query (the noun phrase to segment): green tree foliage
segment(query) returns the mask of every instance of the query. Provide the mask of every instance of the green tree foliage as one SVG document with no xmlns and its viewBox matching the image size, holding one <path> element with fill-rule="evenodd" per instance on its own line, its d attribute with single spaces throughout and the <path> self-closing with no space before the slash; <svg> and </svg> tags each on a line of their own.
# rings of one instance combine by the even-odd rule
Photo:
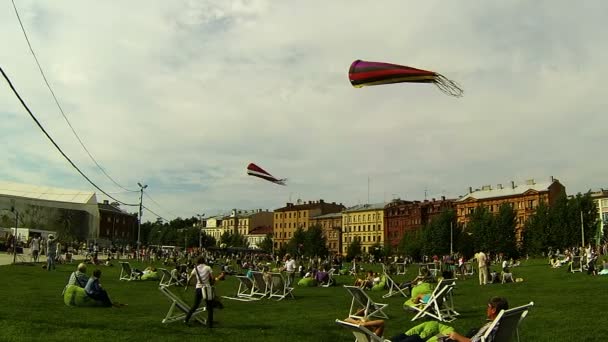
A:
<svg viewBox="0 0 608 342">
<path fill-rule="evenodd" d="M 385 256 L 386 255 L 385 253 L 384 246 L 378 242 L 376 242 L 370 247 L 370 251 L 369 254 L 371 254 L 374 258 L 375 260 L 379 260 Z"/>
<path fill-rule="evenodd" d="M 234 233 L 226 232 L 221 235 L 220 239 L 220 243 L 222 244 L 226 244 L 226 246 L 231 247 L 245 247 L 245 248 L 249 247 L 249 243 L 246 237 L 238 232 Z"/>
<path fill-rule="evenodd" d="M 322 229 L 320 226 L 312 226 L 305 232 L 304 247 L 304 256 L 313 257 L 326 256 L 328 255 L 327 242 Z"/>
<path fill-rule="evenodd" d="M 499 253 L 504 253 L 504 256 L 518 258 L 518 252 L 516 244 L 516 236 L 515 232 L 516 222 L 516 215 L 512 207 L 509 203 L 504 203 L 499 207 L 499 211 L 497 215 L 493 217 L 494 222 L 493 227 L 493 238 L 490 250 Z"/>
<path fill-rule="evenodd" d="M 347 251 L 346 260 L 350 262 L 351 261 L 356 257 L 360 256 L 361 254 L 361 245 L 359 237 L 355 237 L 352 242 L 351 242 L 347 248 Z"/>
<path fill-rule="evenodd" d="M 494 221 L 493 216 L 484 206 L 477 206 L 470 215 L 470 220 L 465 231 L 472 233 L 472 239 L 477 250 L 490 251 L 493 246 L 493 231 Z"/>
<path fill-rule="evenodd" d="M 452 209 L 444 212 L 433 218 L 427 226 L 423 228 L 423 233 L 422 233 L 424 244 L 422 244 L 422 253 L 425 255 L 444 255 L 450 253 L 450 248 L 451 234 L 454 234 L 453 239 L 455 242 L 458 238 L 459 231 L 456 224 L 456 213 Z"/>
<path fill-rule="evenodd" d="M 542 201 L 537 207 L 533 216 L 532 216 L 526 221 L 524 226 L 523 247 L 526 252 L 533 255 L 539 255 L 550 245 L 549 242 L 551 238 L 550 233 L 550 222 L 551 220 L 549 207 Z"/>
<path fill-rule="evenodd" d="M 286 246 L 286 252 L 292 254 L 290 255 L 302 257 L 304 254 L 304 246 L 306 242 L 306 233 L 300 226 L 294 233 L 293 237 L 289 240 Z"/>
<path fill-rule="evenodd" d="M 418 229 L 411 231 L 406 231 L 403 237 L 398 246 L 398 251 L 404 255 L 411 256 L 416 260 L 420 260 L 422 255 L 422 251 L 424 234 L 422 229 Z"/>
<path fill-rule="evenodd" d="M 272 237 L 273 237 L 272 233 L 268 233 L 264 239 L 260 244 L 258 247 L 264 251 L 268 253 L 271 253 L 273 250 L 273 242 Z"/>
</svg>

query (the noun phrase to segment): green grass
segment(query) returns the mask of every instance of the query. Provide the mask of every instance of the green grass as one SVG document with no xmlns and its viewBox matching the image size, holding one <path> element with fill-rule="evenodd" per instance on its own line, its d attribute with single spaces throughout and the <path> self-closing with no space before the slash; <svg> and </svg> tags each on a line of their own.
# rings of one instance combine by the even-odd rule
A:
<svg viewBox="0 0 608 342">
<path fill-rule="evenodd" d="M 230 341 L 353 341 L 352 335 L 334 323 L 335 318 L 346 318 L 351 299 L 341 285 L 353 283 L 353 277 L 337 276 L 339 286 L 328 288 L 295 288 L 296 300 L 244 302 L 223 300 L 226 309 L 214 311 L 218 325 L 212 330 L 200 326 L 188 327 L 180 323 L 161 324 L 170 302 L 158 291 L 156 281 L 118 282 L 119 267 L 100 267 L 103 272 L 101 282 L 114 300 L 130 304 L 123 308 L 77 308 L 64 306 L 60 293 L 75 265 L 60 265 L 57 271 L 48 272 L 40 266 L 13 265 L 0 267 L 0 341 L 111 341 L 192 341 L 209 338 Z M 571 274 L 563 269 L 550 269 L 543 260 L 532 260 L 513 270 L 515 276 L 525 279 L 523 283 L 497 284 L 479 286 L 476 278 L 457 282 L 454 300 L 461 317 L 451 324 L 461 333 L 484 324 L 485 306 L 489 297 L 498 295 L 506 297 L 512 307 L 534 301 L 535 305 L 522 325 L 521 334 L 522 341 L 595 341 L 601 336 L 608 336 L 608 329 L 602 318 L 608 307 L 608 277 L 594 277 L 579 273 Z M 390 337 L 406 330 L 418 323 L 409 321 L 414 315 L 403 310 L 404 297 L 380 298 L 386 292 L 367 292 L 378 302 L 389 303 L 385 336 Z M 233 276 L 217 285 L 219 295 L 234 295 L 238 284 Z M 173 291 L 190 303 L 193 299 L 193 291 L 172 287 Z M 405 276 L 396 276 L 397 281 L 405 280 Z M 416 273 L 411 267 L 408 278 Z M 93 267 L 89 265 L 88 274 L 92 273 Z"/>
</svg>

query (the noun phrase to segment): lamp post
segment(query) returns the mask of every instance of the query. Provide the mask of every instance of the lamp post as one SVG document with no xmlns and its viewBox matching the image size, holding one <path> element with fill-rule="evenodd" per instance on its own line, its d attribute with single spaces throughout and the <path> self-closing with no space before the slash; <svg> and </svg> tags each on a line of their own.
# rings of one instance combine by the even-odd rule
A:
<svg viewBox="0 0 608 342">
<path fill-rule="evenodd" d="M 139 209 L 138 228 L 137 249 L 137 255 L 138 259 L 140 258 L 141 250 L 141 221 L 142 216 L 143 198 L 143 192 L 145 188 L 149 185 L 143 185 L 139 182 L 137 183 L 140 188 L 140 200 Z"/>
<path fill-rule="evenodd" d="M 199 253 L 202 249 L 202 230 L 203 226 L 202 221 L 205 215 L 204 213 L 202 214 L 197 214 L 197 216 L 199 219 Z"/>
</svg>

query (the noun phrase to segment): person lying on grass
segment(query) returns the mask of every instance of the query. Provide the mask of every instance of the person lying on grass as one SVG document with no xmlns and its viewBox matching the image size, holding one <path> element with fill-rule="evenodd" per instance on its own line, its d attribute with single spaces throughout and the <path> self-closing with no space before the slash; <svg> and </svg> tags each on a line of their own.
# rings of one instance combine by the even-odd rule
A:
<svg viewBox="0 0 608 342">
<path fill-rule="evenodd" d="M 107 293 L 104 289 L 99 282 L 101 275 L 101 270 L 96 269 L 93 274 L 89 279 L 85 287 L 85 293 L 91 298 L 98 301 L 102 302 L 105 307 L 110 307 L 112 306 L 117 307 L 126 306 L 126 304 L 114 303 L 111 301 Z"/>
</svg>

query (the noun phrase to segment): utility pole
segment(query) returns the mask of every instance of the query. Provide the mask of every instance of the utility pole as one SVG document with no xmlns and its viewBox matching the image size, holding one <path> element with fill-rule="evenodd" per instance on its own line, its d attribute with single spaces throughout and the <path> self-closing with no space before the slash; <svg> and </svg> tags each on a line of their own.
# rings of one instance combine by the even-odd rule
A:
<svg viewBox="0 0 608 342">
<path fill-rule="evenodd" d="M 202 220 L 205 215 L 204 213 L 202 214 L 197 214 L 197 216 L 199 219 L 199 253 L 202 249 L 202 236 L 203 222 Z"/>
<path fill-rule="evenodd" d="M 16 252 L 17 239 L 18 223 L 19 215 L 18 211 L 13 208 L 12 206 L 11 211 L 12 209 L 15 213 L 15 233 L 13 239 L 13 264 L 16 264 L 16 258 L 17 250 Z"/>
<path fill-rule="evenodd" d="M 450 222 L 450 255 L 453 255 L 453 222 Z"/>
<path fill-rule="evenodd" d="M 143 192 L 145 188 L 149 185 L 143 185 L 139 182 L 137 183 L 140 188 L 140 200 L 139 209 L 138 228 L 137 249 L 137 257 L 139 260 L 141 253 L 141 225 L 143 202 Z"/>
<path fill-rule="evenodd" d="M 585 243 L 584 230 L 583 213 L 581 209 L 580 214 L 581 227 L 582 237 L 582 248 L 585 248 Z"/>
</svg>

